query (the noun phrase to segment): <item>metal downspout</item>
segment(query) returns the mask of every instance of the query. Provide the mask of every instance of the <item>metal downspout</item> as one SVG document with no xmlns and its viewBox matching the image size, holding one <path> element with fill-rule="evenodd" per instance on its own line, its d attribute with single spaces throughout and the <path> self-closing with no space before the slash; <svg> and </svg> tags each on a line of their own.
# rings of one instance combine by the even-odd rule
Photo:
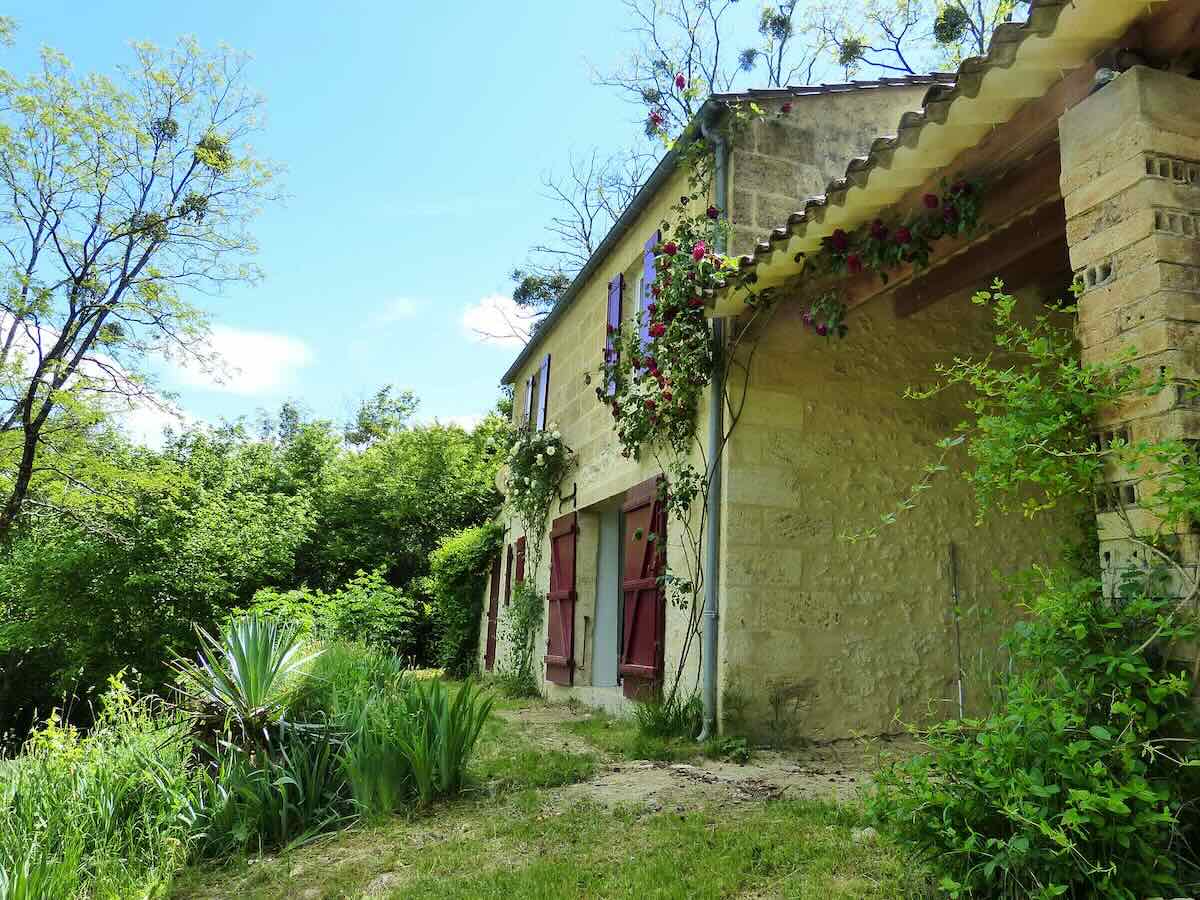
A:
<svg viewBox="0 0 1200 900">
<path fill-rule="evenodd" d="M 719 600 L 719 578 L 722 472 L 721 452 L 724 435 L 724 323 L 722 319 L 712 318 L 713 374 L 710 386 L 707 436 L 708 478 L 709 485 L 706 502 L 706 523 L 704 571 L 705 603 L 703 618 L 702 696 L 704 711 L 704 722 L 698 740 L 704 740 L 718 733 L 717 712 L 717 655 Z M 728 196 L 728 144 L 724 136 L 710 125 L 711 120 L 701 122 L 701 134 L 714 147 L 715 163 L 715 205 L 722 215 L 726 213 Z M 726 252 L 725 241 L 720 240 L 716 248 L 718 252 Z"/>
</svg>

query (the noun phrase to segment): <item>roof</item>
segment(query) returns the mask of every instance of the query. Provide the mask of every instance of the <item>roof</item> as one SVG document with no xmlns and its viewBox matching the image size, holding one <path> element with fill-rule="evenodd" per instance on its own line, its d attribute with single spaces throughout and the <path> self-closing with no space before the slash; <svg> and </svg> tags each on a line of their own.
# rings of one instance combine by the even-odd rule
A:
<svg viewBox="0 0 1200 900">
<path fill-rule="evenodd" d="M 675 171 L 679 153 L 673 148 L 665 154 L 646 181 L 577 274 L 504 375 L 501 384 L 513 383 L 521 369 L 534 355 L 544 336 L 571 305 L 597 270 L 644 211 L 658 191 Z M 840 83 L 751 89 L 740 92 L 713 93 L 701 106 L 677 143 L 684 146 L 699 135 L 700 123 L 707 120 L 731 103 L 755 100 L 770 100 L 816 96 L 895 87 L 951 85 L 955 76 L 945 73 L 934 73 L 927 75 L 910 75 Z"/>
<path fill-rule="evenodd" d="M 1163 0 L 1033 0 L 1027 22 L 1002 24 L 996 29 L 986 55 L 963 61 L 953 85 L 934 84 L 925 95 L 920 110 L 903 114 L 895 134 L 876 138 L 866 156 L 850 160 L 843 177 L 830 181 L 823 195 L 812 197 L 738 262 L 743 271 L 754 270 L 760 287 L 776 284 L 803 268 L 801 253 L 814 251 L 837 227 L 850 230 L 872 220 L 939 169 L 979 142 L 992 128 L 1009 120 L 1025 103 L 1043 95 L 1049 87 L 1120 38 L 1136 20 Z M 739 306 L 732 301 L 733 290 L 718 298 L 715 315 L 736 314 Z"/>
</svg>

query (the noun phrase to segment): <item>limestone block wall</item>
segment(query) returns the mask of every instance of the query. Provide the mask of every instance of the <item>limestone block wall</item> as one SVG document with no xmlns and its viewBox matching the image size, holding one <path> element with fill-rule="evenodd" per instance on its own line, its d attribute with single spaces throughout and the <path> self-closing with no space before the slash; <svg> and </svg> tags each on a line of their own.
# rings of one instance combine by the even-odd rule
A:
<svg viewBox="0 0 1200 900">
<path fill-rule="evenodd" d="M 1072 263 L 1087 288 L 1080 300 L 1080 338 L 1084 359 L 1110 359 L 1128 347 L 1134 348 L 1136 364 L 1149 374 L 1164 370 L 1180 379 L 1195 380 L 1200 370 L 1200 83 L 1174 74 L 1138 67 L 1129 71 L 1064 115 L 1060 121 L 1062 176 Z M 1109 410 L 1096 425 L 1102 435 L 1119 435 L 1133 441 L 1200 437 L 1200 406 L 1189 392 L 1179 388 Z M 1102 558 L 1108 591 L 1114 591 L 1122 569 L 1144 552 L 1128 541 L 1128 531 L 1117 511 L 1099 513 Z M 1125 505 L 1135 526 L 1151 531 L 1157 523 L 1139 507 L 1154 491 L 1153 481 L 1135 481 L 1128 472 L 1109 471 L 1114 501 Z M 1183 560 L 1195 576 L 1200 569 L 1200 544 L 1194 532 L 1174 536 Z"/>
<path fill-rule="evenodd" d="M 874 88 L 759 101 L 768 116 L 752 124 L 744 134 L 735 135 L 732 148 L 730 213 L 732 228 L 730 253 L 745 254 L 753 248 L 755 241 L 786 222 L 788 216 L 801 207 L 803 199 L 824 193 L 829 180 L 843 176 L 850 159 L 865 154 L 874 138 L 894 133 L 903 112 L 919 108 L 927 86 L 887 86 Z M 791 104 L 791 112 L 782 115 L 779 110 L 785 101 Z"/>
<path fill-rule="evenodd" d="M 751 364 L 751 391 L 728 450 L 720 675 L 727 702 L 731 692 L 747 697 L 746 721 L 754 734 L 819 740 L 897 731 L 896 714 L 911 722 L 929 715 L 944 718 L 957 711 L 956 664 L 949 543 L 957 544 L 962 645 L 968 700 L 977 705 L 1000 658 L 999 636 L 1015 614 L 1000 577 L 1047 557 L 1073 532 L 1065 517 L 991 519 L 977 528 L 971 490 L 955 473 L 945 473 L 911 513 L 873 540 L 851 546 L 838 536 L 877 523 L 938 455 L 935 445 L 962 417 L 961 396 L 921 402 L 902 398 L 904 387 L 930 385 L 935 363 L 991 349 L 987 314 L 964 294 L 942 301 L 909 318 L 898 319 L 885 299 L 852 311 L 846 340 L 823 340 L 802 326 L 800 302 L 785 296 L 761 336 Z M 1038 299 L 1028 295 L 1021 300 L 1032 311 Z"/>
</svg>

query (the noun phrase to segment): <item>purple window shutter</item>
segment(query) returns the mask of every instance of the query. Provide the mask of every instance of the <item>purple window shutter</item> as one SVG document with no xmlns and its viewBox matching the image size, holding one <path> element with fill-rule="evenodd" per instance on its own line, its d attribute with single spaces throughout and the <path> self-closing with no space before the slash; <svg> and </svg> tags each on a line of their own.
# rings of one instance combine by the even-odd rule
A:
<svg viewBox="0 0 1200 900">
<path fill-rule="evenodd" d="M 661 239 L 661 234 L 657 229 L 646 242 L 644 252 L 644 281 L 643 294 L 640 300 L 640 308 L 642 315 L 642 322 L 640 331 L 641 345 L 644 352 L 649 345 L 650 340 L 649 331 L 649 314 L 646 309 L 652 302 L 652 296 L 651 288 L 656 279 L 655 250 Z"/>
<path fill-rule="evenodd" d="M 550 363 L 551 357 L 549 353 L 544 358 L 539 375 L 539 393 L 536 424 L 537 429 L 541 430 L 546 427 L 550 373 Z"/>
<path fill-rule="evenodd" d="M 624 282 L 623 274 L 619 274 L 608 283 L 608 297 L 606 339 L 606 362 L 610 360 L 616 363 L 615 338 L 613 332 L 620 328 L 622 319 L 622 306 Z M 611 379 L 607 388 L 609 397 L 616 394 L 616 381 Z"/>
</svg>

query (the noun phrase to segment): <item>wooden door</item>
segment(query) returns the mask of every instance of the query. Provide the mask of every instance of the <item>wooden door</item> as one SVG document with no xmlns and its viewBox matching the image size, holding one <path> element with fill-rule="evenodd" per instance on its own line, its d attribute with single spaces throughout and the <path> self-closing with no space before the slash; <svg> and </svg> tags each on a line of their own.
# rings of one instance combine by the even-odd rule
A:
<svg viewBox="0 0 1200 900">
<path fill-rule="evenodd" d="M 485 654 L 485 670 L 490 672 L 494 669 L 496 653 L 498 613 L 500 592 L 501 566 L 501 558 L 498 553 L 492 563 L 490 576 L 489 591 L 489 602 L 487 614 L 487 630 Z"/>
<path fill-rule="evenodd" d="M 575 574 L 577 518 L 574 512 L 553 521 L 551 531 L 551 562 L 547 620 L 546 678 L 549 682 L 565 685 L 573 684 L 575 608 L 576 601 Z"/>
<path fill-rule="evenodd" d="M 627 491 L 623 510 L 625 518 L 624 554 L 624 570 L 622 574 L 623 611 L 622 644 L 619 669 L 626 697 L 639 697 L 656 692 L 662 684 L 665 619 L 665 594 L 660 582 L 665 566 L 666 540 L 666 519 L 663 504 L 659 497 L 659 480 L 655 477 Z"/>
</svg>

